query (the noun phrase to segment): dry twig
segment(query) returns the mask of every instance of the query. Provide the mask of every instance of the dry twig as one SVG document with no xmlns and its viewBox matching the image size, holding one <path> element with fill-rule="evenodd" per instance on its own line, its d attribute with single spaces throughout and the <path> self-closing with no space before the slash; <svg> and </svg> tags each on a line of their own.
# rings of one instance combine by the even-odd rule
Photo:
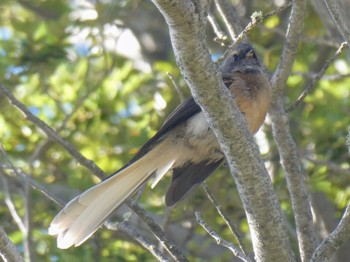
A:
<svg viewBox="0 0 350 262">
<path fill-rule="evenodd" d="M 227 248 L 237 257 L 241 259 L 242 261 L 249 262 L 251 261 L 251 259 L 240 251 L 240 249 L 236 247 L 236 246 L 220 237 L 221 236 L 207 225 L 201 217 L 200 213 L 199 212 L 195 212 L 196 219 L 197 221 L 208 234 L 213 238 L 214 238 L 217 244 Z"/>
<path fill-rule="evenodd" d="M 240 248 L 244 254 L 245 255 L 249 254 L 248 253 L 243 241 L 241 232 L 239 232 L 239 231 L 230 218 L 222 208 L 220 204 L 218 202 L 215 197 L 209 189 L 206 183 L 204 182 L 203 181 L 202 185 L 210 201 L 212 202 L 216 209 L 219 215 L 222 217 L 226 224 L 229 228 L 231 232 L 237 240 L 238 243 Z"/>
<path fill-rule="evenodd" d="M 290 113 L 291 112 L 303 102 L 307 95 L 313 91 L 318 80 L 322 78 L 326 71 L 329 67 L 340 55 L 344 50 L 348 43 L 344 42 L 343 42 L 338 49 L 334 55 L 331 59 L 327 60 L 321 69 L 312 79 L 310 83 L 303 91 L 294 104 L 289 107 L 286 111 L 286 113 Z"/>
</svg>

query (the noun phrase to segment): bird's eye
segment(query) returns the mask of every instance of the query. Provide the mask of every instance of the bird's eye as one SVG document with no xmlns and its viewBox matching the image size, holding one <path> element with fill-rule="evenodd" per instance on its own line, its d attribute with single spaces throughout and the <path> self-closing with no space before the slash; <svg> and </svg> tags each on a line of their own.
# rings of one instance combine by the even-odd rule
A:
<svg viewBox="0 0 350 262">
<path fill-rule="evenodd" d="M 232 57 L 232 61 L 237 61 L 238 57 L 237 53 L 236 55 L 235 53 Z"/>
</svg>

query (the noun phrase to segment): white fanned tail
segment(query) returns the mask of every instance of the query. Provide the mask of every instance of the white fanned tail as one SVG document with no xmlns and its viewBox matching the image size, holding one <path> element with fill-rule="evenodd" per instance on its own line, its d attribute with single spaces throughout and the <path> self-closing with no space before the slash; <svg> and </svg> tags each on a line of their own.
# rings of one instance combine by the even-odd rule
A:
<svg viewBox="0 0 350 262">
<path fill-rule="evenodd" d="M 49 235 L 57 235 L 57 247 L 64 249 L 74 246 L 79 246 L 92 235 L 112 212 L 119 205 L 135 191 L 152 173 L 157 171 L 157 181 L 172 167 L 176 160 L 173 155 L 164 154 L 162 148 L 161 143 L 143 157 L 121 171 L 84 192 L 69 202 L 56 216 L 51 223 L 49 230 Z"/>
</svg>

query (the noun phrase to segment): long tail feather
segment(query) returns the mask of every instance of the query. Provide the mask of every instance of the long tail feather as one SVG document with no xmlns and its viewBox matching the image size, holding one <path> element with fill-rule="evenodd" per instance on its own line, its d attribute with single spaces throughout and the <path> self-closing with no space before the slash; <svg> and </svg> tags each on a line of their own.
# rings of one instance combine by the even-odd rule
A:
<svg viewBox="0 0 350 262">
<path fill-rule="evenodd" d="M 58 247 L 64 249 L 74 246 L 78 246 L 91 236 L 118 205 L 119 205 L 127 198 L 155 171 L 159 170 L 162 175 L 171 167 L 176 160 L 173 155 L 163 153 L 170 150 L 163 150 L 162 143 L 153 149 L 143 157 L 121 171 L 84 192 L 69 202 L 57 215 L 53 220 L 49 229 L 49 234 L 54 235 L 58 235 L 57 242 Z"/>
</svg>

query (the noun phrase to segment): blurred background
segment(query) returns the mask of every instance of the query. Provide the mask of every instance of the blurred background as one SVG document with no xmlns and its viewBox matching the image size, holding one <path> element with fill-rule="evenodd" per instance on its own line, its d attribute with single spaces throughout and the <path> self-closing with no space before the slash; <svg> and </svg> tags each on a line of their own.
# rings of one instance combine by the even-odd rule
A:
<svg viewBox="0 0 350 262">
<path fill-rule="evenodd" d="M 150 1 L 134 0 L 70 0 L 1 0 L 0 5 L 0 81 L 35 115 L 47 123 L 86 157 L 92 160 L 108 174 L 122 167 L 157 130 L 172 110 L 190 93 L 175 63 L 167 26 L 161 14 Z M 48 138 L 37 126 L 30 122 L 0 94 L 0 141 L 4 149 L 0 155 L 0 224 L 28 261 L 154 261 L 154 257 L 127 236 L 118 232 L 102 229 L 80 247 L 67 250 L 56 249 L 56 238 L 47 235 L 47 228 L 60 207 L 42 193 L 34 189 L 12 171 L 11 164 L 57 197 L 66 201 L 99 181 L 85 168 L 78 164 L 66 150 Z M 304 103 L 290 114 L 292 131 L 306 175 L 306 181 L 312 196 L 315 219 L 320 239 L 328 235 L 336 225 L 350 198 L 350 161 L 346 138 L 350 124 L 350 81 L 349 52 L 345 51 L 331 66 Z M 139 202 L 163 227 L 168 236 L 175 241 L 191 261 L 235 261 L 229 251 L 217 245 L 195 221 L 194 211 L 201 211 L 204 220 L 226 240 L 237 243 L 201 187 L 174 208 L 165 208 L 163 196 L 169 182 L 166 177 L 152 191 L 148 185 L 139 196 Z M 288 80 L 285 97 L 287 107 L 291 106 L 318 71 L 335 52 L 343 40 L 323 5 L 323 1 L 308 1 L 302 39 L 292 73 Z M 248 35 L 268 69 L 273 72 L 279 61 L 285 38 L 290 11 L 289 7 L 282 12 L 267 19 Z M 237 226 L 248 249 L 252 250 L 247 222 L 233 180 L 223 164 L 207 181 L 209 188 Z M 291 240 L 296 245 L 292 207 L 268 120 L 256 137 L 290 227 Z M 269 12 L 284 4 L 284 0 L 259 1 L 255 0 L 245 1 L 231 0 L 243 26 L 247 25 L 254 11 Z M 207 39 L 214 61 L 220 57 L 227 47 L 215 39 L 214 27 L 208 22 Z M 158 243 L 149 230 L 134 214 L 129 220 L 150 242 Z M 212 15 L 223 34 L 227 34 L 221 17 L 213 5 Z M 333 261 L 349 261 L 349 255 L 340 250 Z M 120 221 L 128 210 L 123 206 L 116 214 Z M 344 10 L 350 10 L 350 2 L 338 1 Z M 350 15 L 344 12 L 344 17 L 350 25 Z M 229 38 L 224 44 L 232 42 Z"/>
</svg>

